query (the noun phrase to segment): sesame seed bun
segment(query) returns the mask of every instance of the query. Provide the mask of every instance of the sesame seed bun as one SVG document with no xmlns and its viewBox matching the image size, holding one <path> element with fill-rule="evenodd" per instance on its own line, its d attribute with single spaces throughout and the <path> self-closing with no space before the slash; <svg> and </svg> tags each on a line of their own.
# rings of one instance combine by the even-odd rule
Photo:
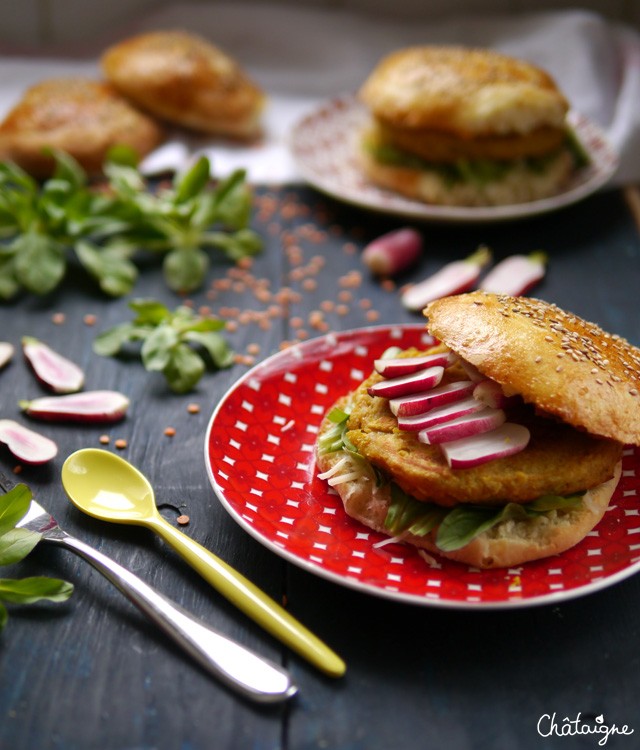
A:
<svg viewBox="0 0 640 750">
<path fill-rule="evenodd" d="M 473 292 L 445 298 L 430 303 L 425 310 L 430 332 L 486 376 L 498 382 L 507 393 L 520 395 L 525 401 L 573 426 L 620 443 L 640 445 L 640 350 L 621 338 L 603 331 L 600 327 L 562 310 L 553 304 L 530 298 Z"/>
<path fill-rule="evenodd" d="M 373 71 L 360 90 L 360 98 L 380 120 L 398 127 L 417 129 L 432 129 L 455 133 L 466 138 L 489 134 L 528 133 L 542 126 L 562 127 L 568 108 L 568 103 L 549 74 L 532 64 L 488 50 L 441 46 L 424 46 L 399 50 L 385 57 Z"/>
<path fill-rule="evenodd" d="M 201 132 L 245 140 L 256 138 L 261 132 L 260 117 L 265 99 L 264 93 L 246 74 L 236 61 L 205 39 L 187 32 L 177 30 L 152 32 L 132 37 L 110 47 L 102 57 L 101 63 L 105 75 L 119 91 L 148 112 L 169 122 Z"/>
</svg>

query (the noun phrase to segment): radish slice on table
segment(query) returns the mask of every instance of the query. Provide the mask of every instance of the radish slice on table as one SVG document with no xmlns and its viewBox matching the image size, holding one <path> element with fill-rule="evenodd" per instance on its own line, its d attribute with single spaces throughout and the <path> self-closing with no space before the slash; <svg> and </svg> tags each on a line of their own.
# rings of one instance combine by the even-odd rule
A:
<svg viewBox="0 0 640 750">
<path fill-rule="evenodd" d="M 96 423 L 108 423 L 118 421 L 125 416 L 130 400 L 124 395 L 116 391 L 86 391 L 81 393 L 37 398 L 30 401 L 20 401 L 19 405 L 25 413 L 34 418 L 51 421 L 62 421 Z"/>
<path fill-rule="evenodd" d="M 444 368 L 440 366 L 435 366 L 401 377 L 380 381 L 369 387 L 367 392 L 372 396 L 381 396 L 387 398 L 393 398 L 425 390 L 433 387 L 439 384 L 444 373 Z"/>
<path fill-rule="evenodd" d="M 522 425 L 511 423 L 505 423 L 494 430 L 473 436 L 442 444 L 440 446 L 450 467 L 456 469 L 471 468 L 486 462 L 516 454 L 526 447 L 530 438 L 529 430 Z"/>
<path fill-rule="evenodd" d="M 547 257 L 544 252 L 538 251 L 527 256 L 521 255 L 509 256 L 495 266 L 486 276 L 479 285 L 479 289 L 488 292 L 506 294 L 512 296 L 520 296 L 524 294 L 545 276 Z"/>
<path fill-rule="evenodd" d="M 472 397 L 461 399 L 449 404 L 429 410 L 424 413 L 410 416 L 398 416 L 397 421 L 400 429 L 408 431 L 417 431 L 429 428 L 444 423 L 448 423 L 461 417 L 488 409 L 483 403 Z"/>
<path fill-rule="evenodd" d="M 381 276 L 393 276 L 408 268 L 417 261 L 422 252 L 422 236 L 414 229 L 407 227 L 386 233 L 371 242 L 364 248 L 361 258 L 363 262 L 373 274 Z"/>
<path fill-rule="evenodd" d="M 48 462 L 56 456 L 58 451 L 56 443 L 45 437 L 12 420 L 2 419 L 0 423 L 0 442 L 5 444 L 16 458 L 28 464 L 40 464 Z"/>
<path fill-rule="evenodd" d="M 13 345 L 7 342 L 0 342 L 0 370 L 12 359 L 14 353 L 14 349 Z"/>
<path fill-rule="evenodd" d="M 481 247 L 474 253 L 464 260 L 451 262 L 447 264 L 437 272 L 423 281 L 408 288 L 402 296 L 401 300 L 403 305 L 409 310 L 420 311 L 431 301 L 468 290 L 474 285 L 480 276 L 482 269 L 491 261 L 491 251 L 485 247 Z"/>
<path fill-rule="evenodd" d="M 449 384 L 437 386 L 427 391 L 389 400 L 389 407 L 393 414 L 399 417 L 421 414 L 437 407 L 460 400 L 470 395 L 475 387 L 474 382 L 470 381 L 457 381 Z"/>
<path fill-rule="evenodd" d="M 444 352 L 417 357 L 391 358 L 382 358 L 374 361 L 374 369 L 381 375 L 385 377 L 395 377 L 409 374 L 434 366 L 448 367 L 457 357 L 451 352 Z"/>
<path fill-rule="evenodd" d="M 471 436 L 476 435 L 494 430 L 506 421 L 506 416 L 503 410 L 484 408 L 477 412 L 468 414 L 421 430 L 418 434 L 418 440 L 424 443 L 432 445 L 455 441 Z"/>
<path fill-rule="evenodd" d="M 46 344 L 33 337 L 24 336 L 22 340 L 22 347 L 25 358 L 39 382 L 46 388 L 55 393 L 74 393 L 81 390 L 84 384 L 84 373 L 76 364 L 52 349 Z"/>
</svg>

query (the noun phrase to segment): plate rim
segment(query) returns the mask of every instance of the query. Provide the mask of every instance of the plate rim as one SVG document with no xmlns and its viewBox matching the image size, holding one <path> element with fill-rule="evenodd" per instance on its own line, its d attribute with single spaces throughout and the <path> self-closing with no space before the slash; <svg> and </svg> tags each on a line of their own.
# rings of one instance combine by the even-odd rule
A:
<svg viewBox="0 0 640 750">
<path fill-rule="evenodd" d="M 215 476 L 208 450 L 211 435 L 217 416 L 230 396 L 259 372 L 295 349 L 299 350 L 330 337 L 351 336 L 373 334 L 396 330 L 426 331 L 424 324 L 414 323 L 395 323 L 360 327 L 330 332 L 298 342 L 283 350 L 274 353 L 255 365 L 229 386 L 214 408 L 207 424 L 203 446 L 205 467 L 210 484 L 219 502 L 235 523 L 263 546 L 286 561 L 307 572 L 346 588 L 381 598 L 406 604 L 452 610 L 472 610 L 476 611 L 521 609 L 526 607 L 552 606 L 589 595 L 613 586 L 640 572 L 640 559 L 616 572 L 585 584 L 570 589 L 527 597 L 519 596 L 499 601 L 475 601 L 434 598 L 395 591 L 340 575 L 300 556 L 268 539 L 242 517 L 227 499 Z M 298 356 L 298 361 L 302 362 L 303 358 Z"/>
<path fill-rule="evenodd" d="M 556 195 L 533 201 L 502 206 L 480 206 L 474 207 L 450 206 L 422 203 L 369 183 L 370 189 L 382 198 L 388 195 L 394 203 L 390 205 L 383 200 L 376 202 L 349 192 L 345 193 L 331 183 L 319 177 L 300 156 L 296 144 L 301 132 L 314 120 L 332 108 L 339 109 L 347 108 L 360 110 L 364 114 L 366 110 L 353 93 L 348 92 L 323 100 L 294 123 L 288 137 L 289 150 L 301 175 L 308 184 L 339 201 L 359 208 L 376 211 L 384 214 L 436 223 L 466 224 L 471 223 L 495 223 L 531 218 L 571 206 L 595 193 L 609 183 L 619 166 L 620 158 L 603 129 L 596 123 L 585 115 L 573 110 L 568 113 L 568 120 L 575 128 L 589 128 L 604 145 L 607 156 L 607 169 L 599 162 L 599 167 L 591 177 Z M 595 152 L 580 138 L 581 144 L 592 157 Z"/>
</svg>

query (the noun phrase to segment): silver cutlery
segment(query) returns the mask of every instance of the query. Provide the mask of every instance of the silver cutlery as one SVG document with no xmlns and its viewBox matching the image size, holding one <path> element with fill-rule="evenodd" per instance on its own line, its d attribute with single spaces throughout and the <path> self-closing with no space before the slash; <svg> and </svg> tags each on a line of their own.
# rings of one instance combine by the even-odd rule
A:
<svg viewBox="0 0 640 750">
<path fill-rule="evenodd" d="M 69 549 L 83 558 L 117 587 L 122 593 L 203 667 L 227 685 L 247 697 L 262 703 L 272 703 L 285 700 L 293 696 L 297 690 L 286 670 L 215 631 L 196 619 L 185 610 L 154 589 L 128 570 L 94 548 L 64 531 L 57 522 L 42 506 L 32 500 L 28 513 L 16 526 L 42 534 L 42 541 Z M 8 489 L 14 484 L 0 474 L 0 488 Z"/>
</svg>

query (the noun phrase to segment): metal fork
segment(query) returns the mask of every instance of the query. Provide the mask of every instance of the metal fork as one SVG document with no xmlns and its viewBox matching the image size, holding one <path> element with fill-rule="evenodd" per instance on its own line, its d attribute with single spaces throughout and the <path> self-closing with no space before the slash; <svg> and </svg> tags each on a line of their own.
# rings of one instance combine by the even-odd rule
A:
<svg viewBox="0 0 640 750">
<path fill-rule="evenodd" d="M 284 700 L 294 695 L 298 691 L 287 671 L 208 627 L 122 566 L 89 545 L 65 532 L 51 515 L 33 499 L 28 512 L 16 526 L 42 534 L 42 541 L 66 548 L 81 556 L 110 581 L 135 605 L 207 670 L 228 685 L 246 696 L 262 703 L 272 703 Z M 15 485 L 0 472 L 0 487 L 6 491 Z"/>
</svg>

